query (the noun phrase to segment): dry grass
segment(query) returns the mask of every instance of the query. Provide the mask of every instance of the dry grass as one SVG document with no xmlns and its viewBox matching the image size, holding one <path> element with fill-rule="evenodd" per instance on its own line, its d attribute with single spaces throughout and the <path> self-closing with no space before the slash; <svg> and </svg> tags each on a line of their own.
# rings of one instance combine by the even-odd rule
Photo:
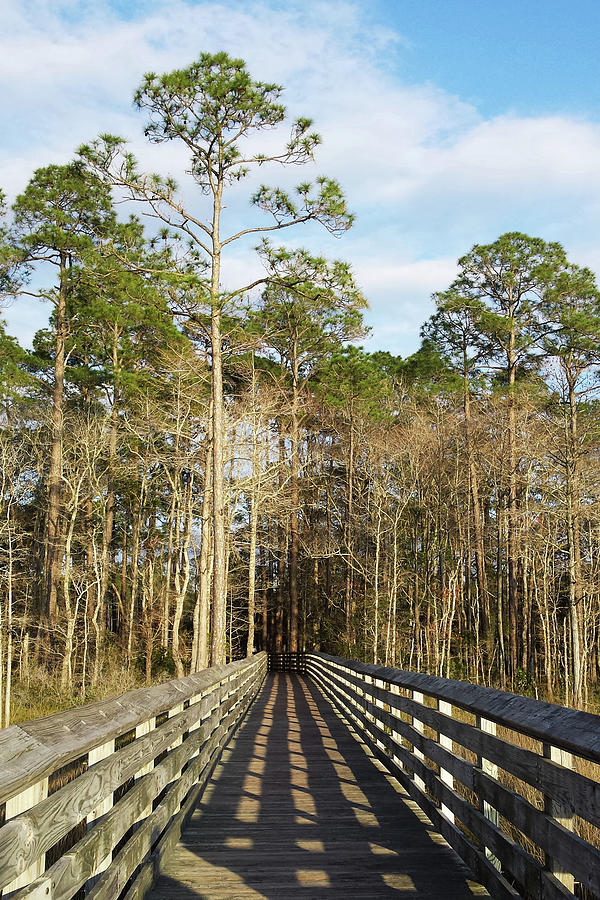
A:
<svg viewBox="0 0 600 900">
<path fill-rule="evenodd" d="M 137 672 L 127 672 L 126 668 L 119 666 L 108 666 L 96 685 L 89 687 L 85 693 L 74 694 L 61 688 L 59 676 L 50 676 L 45 668 L 40 667 L 32 668 L 26 677 L 14 681 L 11 702 L 11 724 L 27 721 L 99 700 L 117 696 L 131 689 L 142 686 L 142 679 Z"/>
<path fill-rule="evenodd" d="M 498 766 L 497 773 L 498 781 L 512 792 L 521 796 L 540 811 L 544 809 L 545 797 L 537 787 L 522 780 Z M 510 821 L 500 815 L 498 824 L 502 831 L 534 859 L 543 864 L 545 860 L 544 852 L 528 835 L 523 833 Z M 497 738 L 539 755 L 543 755 L 543 746 L 541 742 L 521 733 L 498 725 Z M 573 831 L 585 841 L 600 851 L 600 830 L 580 816 L 574 816 L 572 822 Z M 578 757 L 573 757 L 573 768 L 582 775 L 594 781 L 600 782 L 600 766 Z M 455 779 L 455 791 L 475 809 L 479 809 L 479 799 L 474 793 Z M 478 757 L 473 751 L 453 741 L 453 752 L 472 765 L 478 766 Z M 464 723 L 475 726 L 476 718 L 473 714 L 454 706 L 452 716 Z M 457 821 L 457 825 L 469 840 L 477 846 L 481 847 L 481 842 L 462 823 Z M 577 884 L 575 895 L 583 900 L 599 900 L 591 893 Z M 425 725 L 424 732 L 427 737 L 437 739 L 437 733 Z M 436 703 L 425 696 L 425 705 L 433 707 Z M 403 746 L 412 751 L 412 746 L 406 739 L 402 739 Z M 411 717 L 403 713 L 399 715 L 403 721 L 410 722 Z M 439 769 L 430 760 L 424 760 L 425 764 L 434 769 Z"/>
</svg>

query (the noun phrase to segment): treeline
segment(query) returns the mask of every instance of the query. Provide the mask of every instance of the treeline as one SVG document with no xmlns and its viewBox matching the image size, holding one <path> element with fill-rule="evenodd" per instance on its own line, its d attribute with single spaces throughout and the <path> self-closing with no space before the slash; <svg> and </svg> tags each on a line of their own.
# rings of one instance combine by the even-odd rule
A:
<svg viewBox="0 0 600 900">
<path fill-rule="evenodd" d="M 297 120 L 281 150 L 256 151 L 261 132 L 284 121 L 280 87 L 252 81 L 242 62 L 217 53 L 167 76 L 148 75 L 135 98 L 148 114 L 148 138 L 184 144 L 198 197 L 180 191 L 172 179 L 142 172 L 121 138 L 106 136 L 81 149 L 74 163 L 40 168 L 6 214 L 0 241 L 0 287 L 7 298 L 33 294 L 52 303 L 51 321 L 27 351 L 1 332 L 0 662 L 2 723 L 10 721 L 11 679 L 42 669 L 68 692 L 84 694 L 110 670 L 132 671 L 148 681 L 166 672 L 181 675 L 262 648 L 293 650 L 306 647 L 533 692 L 582 706 L 598 681 L 600 494 L 596 397 L 600 306 L 593 273 L 570 264 L 561 246 L 513 232 L 462 257 L 456 282 L 436 297 L 436 312 L 423 328 L 423 347 L 407 360 L 358 348 L 365 302 L 346 264 L 270 244 L 266 236 L 312 220 L 339 235 L 353 223 L 339 185 L 328 177 L 299 185 L 293 194 L 263 185 L 251 199 L 261 215 L 242 227 L 224 221 L 227 197 L 250 172 L 271 162 L 296 165 L 310 160 L 320 140 L 307 119 Z M 265 276 L 223 290 L 221 268 L 229 246 L 258 234 Z M 117 217 L 115 203 L 137 204 L 150 219 Z"/>
</svg>

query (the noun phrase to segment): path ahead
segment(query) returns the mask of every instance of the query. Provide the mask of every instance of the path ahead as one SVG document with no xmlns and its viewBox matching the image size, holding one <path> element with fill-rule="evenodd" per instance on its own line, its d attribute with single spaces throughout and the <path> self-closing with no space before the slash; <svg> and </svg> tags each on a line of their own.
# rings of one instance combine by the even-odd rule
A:
<svg viewBox="0 0 600 900">
<path fill-rule="evenodd" d="M 302 898 L 330 900 L 375 900 L 400 897 L 445 900 L 489 895 L 471 880 L 467 869 L 390 776 L 368 754 L 311 681 L 296 675 L 271 674 L 234 740 L 224 752 L 214 776 L 175 851 L 168 856 L 163 874 L 147 900 L 228 900 Z"/>
</svg>

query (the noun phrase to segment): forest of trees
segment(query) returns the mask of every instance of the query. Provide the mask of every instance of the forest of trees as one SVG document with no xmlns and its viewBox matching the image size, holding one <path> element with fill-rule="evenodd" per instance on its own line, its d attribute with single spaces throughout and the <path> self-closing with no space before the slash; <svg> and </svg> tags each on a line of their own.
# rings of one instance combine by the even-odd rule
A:
<svg viewBox="0 0 600 900">
<path fill-rule="evenodd" d="M 435 298 L 436 312 L 422 327 L 422 347 L 408 359 L 362 350 L 364 299 L 348 264 L 273 244 L 277 232 L 302 234 L 302 223 L 313 221 L 339 236 L 353 224 L 340 186 L 328 176 L 298 186 L 293 193 L 265 185 L 254 192 L 248 223 L 226 232 L 220 214 L 249 173 L 309 162 L 320 141 L 309 119 L 296 120 L 279 148 L 274 139 L 285 119 L 280 86 L 254 82 L 241 61 L 206 53 L 186 70 L 146 77 L 134 100 L 147 117 L 146 136 L 155 143 L 174 142 L 187 151 L 189 192 L 168 177 L 142 171 L 122 139 L 106 134 L 81 149 L 71 163 L 38 169 L 6 214 L 0 232 L 0 291 L 8 302 L 33 294 L 51 303 L 51 319 L 28 350 L 0 331 L 0 700 L 0 725 L 10 721 L 11 684 L 37 671 L 82 698 L 111 668 L 145 679 L 182 674 L 262 649 L 313 649 L 535 693 L 575 705 L 593 704 L 600 670 L 600 413 L 597 394 L 600 359 L 600 297 L 592 273 L 569 262 L 561 245 L 515 232 L 474 247 L 459 260 L 457 279 Z M 265 275 L 224 289 L 221 272 L 231 245 L 255 235 Z"/>
</svg>

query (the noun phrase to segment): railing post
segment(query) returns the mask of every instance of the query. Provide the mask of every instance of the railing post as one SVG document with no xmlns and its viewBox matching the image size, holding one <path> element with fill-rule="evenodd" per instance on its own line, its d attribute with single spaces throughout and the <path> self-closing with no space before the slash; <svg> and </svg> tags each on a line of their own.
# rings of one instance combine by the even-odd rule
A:
<svg viewBox="0 0 600 900">
<path fill-rule="evenodd" d="M 113 754 L 115 749 L 115 740 L 113 739 L 89 751 L 88 756 L 88 768 Z M 108 796 L 87 816 L 86 825 L 88 830 L 98 818 L 104 815 L 112 808 L 114 801 L 114 792 L 110 792 Z M 112 860 L 112 851 L 100 862 L 93 873 L 92 878 L 104 872 L 109 866 Z"/>
<path fill-rule="evenodd" d="M 373 701 L 375 709 L 385 710 L 385 706 L 384 701 L 374 696 Z M 379 679 L 373 678 L 373 686 L 381 689 L 385 689 L 385 682 Z M 377 712 L 374 715 L 374 722 L 379 723 L 381 728 L 385 731 L 385 728 L 381 720 L 377 718 Z M 375 738 L 376 743 L 380 748 L 385 749 L 385 745 L 379 738 Z"/>
<path fill-rule="evenodd" d="M 492 762 L 479 755 L 478 760 L 478 764 L 481 770 L 490 777 L 497 780 L 498 774 L 498 766 Z M 480 808 L 486 818 L 496 826 L 499 824 L 499 812 L 486 801 L 480 801 Z M 492 735 L 496 736 L 496 723 L 480 716 L 476 716 L 476 727 L 483 732 Z M 500 861 L 495 857 L 490 848 L 485 847 L 485 854 L 495 868 L 501 869 Z"/>
<path fill-rule="evenodd" d="M 198 694 L 194 695 L 190 698 L 190 707 L 194 706 L 197 703 L 202 699 L 203 695 L 202 692 Z M 195 723 L 190 726 L 190 734 L 191 734 L 202 726 L 203 719 L 197 719 Z M 191 757 L 190 762 L 198 756 L 200 752 L 199 746 L 194 752 Z"/>
<path fill-rule="evenodd" d="M 365 706 L 374 706 L 374 699 L 371 694 L 365 691 L 364 695 L 365 701 Z M 375 715 L 371 712 L 369 712 L 365 707 L 365 714 L 368 720 L 374 723 L 375 719 Z M 368 675 L 364 675 L 364 680 L 366 684 L 373 685 L 374 681 L 373 677 Z"/>
<path fill-rule="evenodd" d="M 394 744 L 401 745 L 402 738 L 400 733 L 392 728 L 391 735 Z M 390 693 L 395 696 L 400 696 L 400 686 L 395 684 L 390 684 Z M 392 754 L 394 761 L 402 770 L 405 770 L 405 766 L 400 757 L 393 753 Z M 396 720 L 400 715 L 398 708 L 392 708 L 390 704 L 390 711 Z"/>
<path fill-rule="evenodd" d="M 454 788 L 454 779 L 450 771 L 440 767 L 440 780 L 451 788 Z M 438 732 L 438 741 L 440 746 L 452 752 L 453 746 L 452 739 L 440 732 Z M 439 712 L 452 717 L 452 703 L 442 700 L 438 700 L 437 704 Z M 441 812 L 450 822 L 454 823 L 455 819 L 454 814 L 447 806 L 441 803 Z"/>
<path fill-rule="evenodd" d="M 47 777 L 6 801 L 5 815 L 7 821 L 33 807 L 43 800 L 48 796 L 48 779 Z M 3 895 L 29 884 L 45 872 L 45 853 L 42 853 L 38 859 L 2 890 Z"/>
<path fill-rule="evenodd" d="M 547 795 L 544 795 L 544 810 L 564 827 L 573 831 L 573 818 L 572 809 L 568 806 L 560 803 Z M 572 874 L 564 871 L 562 866 L 546 853 L 545 862 L 547 870 L 551 872 L 557 880 L 566 886 L 568 890 L 574 891 L 574 879 Z M 553 761 L 568 769 L 573 769 L 572 754 L 557 747 L 544 743 L 543 748 L 544 757 Z"/>
<path fill-rule="evenodd" d="M 156 725 L 156 717 L 154 717 L 149 720 L 137 726 L 136 725 L 135 734 L 136 739 L 150 732 Z M 154 760 L 151 760 L 138 771 L 134 777 L 136 781 L 138 780 L 151 771 L 154 767 Z M 152 811 L 152 802 L 141 813 L 137 820 L 139 822 L 146 818 Z"/>
<path fill-rule="evenodd" d="M 424 705 L 424 696 L 422 692 L 413 690 L 412 695 L 413 702 Z M 424 733 L 424 723 L 413 716 L 412 721 L 413 728 L 420 733 Z M 414 783 L 423 791 L 425 791 L 425 783 L 422 778 L 415 773 L 414 776 Z M 413 752 L 415 757 L 424 762 L 425 757 L 422 751 L 413 746 Z"/>
</svg>

